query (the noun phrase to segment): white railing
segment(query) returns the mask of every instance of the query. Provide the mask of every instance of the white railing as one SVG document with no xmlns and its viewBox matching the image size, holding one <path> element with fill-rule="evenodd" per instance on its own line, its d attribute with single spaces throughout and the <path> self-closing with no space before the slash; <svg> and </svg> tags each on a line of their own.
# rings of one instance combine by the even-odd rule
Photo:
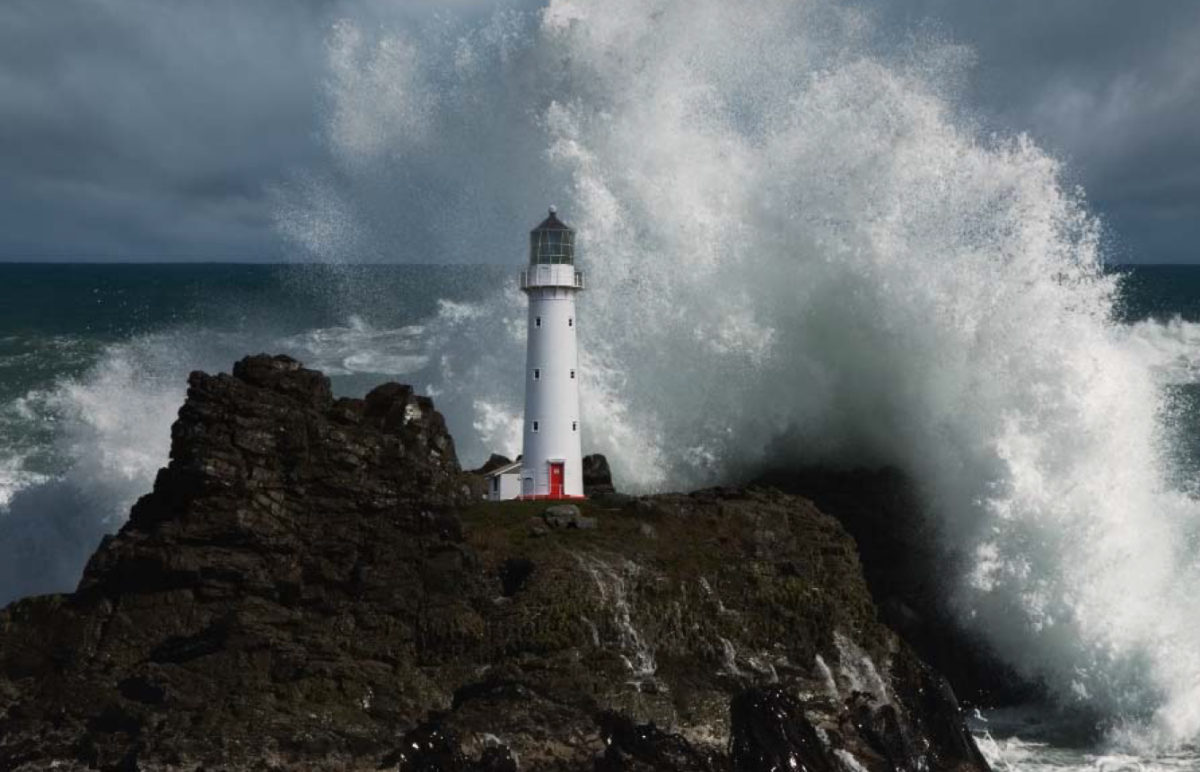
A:
<svg viewBox="0 0 1200 772">
<path fill-rule="evenodd" d="M 571 287 L 581 290 L 585 288 L 584 275 L 582 271 L 575 271 L 571 265 L 544 265 L 520 272 L 520 288 L 524 290 L 533 287 Z"/>
</svg>

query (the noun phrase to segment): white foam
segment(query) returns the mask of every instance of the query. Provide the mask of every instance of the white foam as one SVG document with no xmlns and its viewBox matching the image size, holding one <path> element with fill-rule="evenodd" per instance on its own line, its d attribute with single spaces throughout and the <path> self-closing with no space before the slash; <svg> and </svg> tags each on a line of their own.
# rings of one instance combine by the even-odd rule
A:
<svg viewBox="0 0 1200 772">
<path fill-rule="evenodd" d="M 31 393 L 18 403 L 22 412 L 54 423 L 56 452 L 67 467 L 61 477 L 25 479 L 0 507 L 0 604 L 25 595 L 72 589 L 101 536 L 119 527 L 137 497 L 150 491 L 156 471 L 167 462 L 170 440 L 169 428 L 184 398 L 189 347 L 172 338 L 150 337 L 109 347 L 85 377 L 64 379 L 51 389 Z"/>
<path fill-rule="evenodd" d="M 409 374 L 425 368 L 430 362 L 423 337 L 424 329 L 420 326 L 408 326 L 396 329 L 377 329 L 358 317 L 351 316 L 345 325 L 314 329 L 278 340 L 275 349 L 285 351 L 299 359 L 308 366 L 331 375 L 370 374 L 397 376 Z"/>
<path fill-rule="evenodd" d="M 1188 384 L 1200 382 L 1200 324 L 1185 321 L 1177 316 L 1166 321 L 1146 320 L 1135 323 L 1121 331 L 1121 338 L 1125 347 L 1141 360 L 1149 365 L 1163 384 Z"/>
<path fill-rule="evenodd" d="M 46 479 L 44 475 L 29 471 L 25 467 L 26 457 L 17 453 L 0 458 L 0 509 L 7 507 L 16 493 L 30 486 L 38 484 Z"/>
</svg>

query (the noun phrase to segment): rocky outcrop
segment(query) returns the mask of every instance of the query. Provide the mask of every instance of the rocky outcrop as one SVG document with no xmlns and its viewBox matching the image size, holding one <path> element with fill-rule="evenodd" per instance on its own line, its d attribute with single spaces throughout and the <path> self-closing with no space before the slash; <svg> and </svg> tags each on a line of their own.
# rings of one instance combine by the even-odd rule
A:
<svg viewBox="0 0 1200 772">
<path fill-rule="evenodd" d="M 598 519 L 598 528 L 529 529 L 545 504 L 480 502 L 456 460 L 453 443 L 430 401 L 397 384 L 381 386 L 362 400 L 333 399 L 327 379 L 287 358 L 259 356 L 238 362 L 231 375 L 194 374 L 174 431 L 171 460 L 120 533 L 101 544 L 75 594 L 27 599 L 0 612 L 0 770 L 350 770 L 386 767 L 408 770 L 765 770 L 793 760 L 812 770 L 984 769 L 949 687 L 878 620 L 854 548 L 841 526 L 803 499 L 771 491 L 716 490 L 632 499 L 617 511 L 581 504 L 579 517 Z"/>
</svg>

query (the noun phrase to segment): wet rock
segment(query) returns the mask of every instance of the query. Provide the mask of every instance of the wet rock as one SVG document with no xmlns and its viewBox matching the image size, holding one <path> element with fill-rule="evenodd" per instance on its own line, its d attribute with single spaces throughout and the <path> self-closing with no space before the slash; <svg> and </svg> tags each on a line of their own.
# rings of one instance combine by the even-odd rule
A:
<svg viewBox="0 0 1200 772">
<path fill-rule="evenodd" d="M 628 717 L 611 711 L 601 713 L 597 720 L 606 749 L 595 765 L 596 772 L 714 772 L 725 768 L 723 754 L 712 750 L 706 752 L 699 750 L 681 736 L 660 730 L 653 723 L 638 725 Z"/>
<path fill-rule="evenodd" d="M 419 726 L 404 735 L 399 749 L 385 758 L 379 765 L 379 769 L 394 769 L 400 772 L 517 772 L 518 767 L 509 750 L 503 746 L 495 746 L 484 749 L 478 760 L 471 760 L 462 751 L 458 738 L 435 719 Z"/>
<path fill-rule="evenodd" d="M 821 739 L 805 712 L 803 704 L 780 687 L 747 690 L 732 701 L 730 709 L 731 731 L 730 752 L 734 768 L 740 772 L 776 772 L 780 770 L 806 770 L 810 772 L 840 772 L 841 767 L 832 756 L 830 750 Z"/>
<path fill-rule="evenodd" d="M 947 563 L 956 558 L 938 549 L 938 537 L 909 479 L 895 468 L 836 470 L 816 467 L 773 471 L 761 476 L 754 484 L 810 499 L 823 511 L 837 518 L 854 538 L 863 563 L 865 577 L 884 618 L 926 660 L 946 676 L 958 694 L 971 706 L 988 706 L 1020 704 L 1036 700 L 1040 694 L 1037 686 L 1023 681 L 1012 668 L 995 656 L 984 641 L 964 628 L 944 602 L 944 588 L 939 578 L 945 576 Z"/>
</svg>

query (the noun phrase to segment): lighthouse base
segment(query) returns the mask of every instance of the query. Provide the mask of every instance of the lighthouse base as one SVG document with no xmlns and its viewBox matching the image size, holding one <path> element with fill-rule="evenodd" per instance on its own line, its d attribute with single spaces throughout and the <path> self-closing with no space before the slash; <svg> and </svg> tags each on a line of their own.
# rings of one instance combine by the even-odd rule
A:
<svg viewBox="0 0 1200 772">
<path fill-rule="evenodd" d="M 517 500 L 524 501 L 579 501 L 586 500 L 588 496 L 582 495 L 554 495 L 545 494 L 541 495 L 522 495 L 517 497 Z"/>
</svg>

